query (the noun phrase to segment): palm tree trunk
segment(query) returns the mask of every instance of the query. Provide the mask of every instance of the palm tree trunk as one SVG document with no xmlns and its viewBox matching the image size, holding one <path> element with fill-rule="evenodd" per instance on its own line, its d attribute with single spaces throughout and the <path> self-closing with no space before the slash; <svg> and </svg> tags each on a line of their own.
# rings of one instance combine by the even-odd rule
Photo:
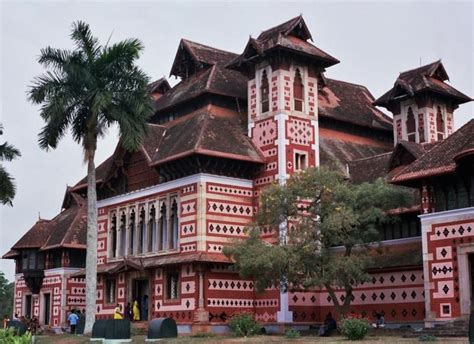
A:
<svg viewBox="0 0 474 344">
<path fill-rule="evenodd" d="M 87 242 L 86 265 L 86 318 L 84 334 L 90 334 L 92 331 L 92 327 L 95 321 L 96 310 L 97 274 L 97 204 L 96 181 L 96 174 L 94 161 L 95 153 L 95 149 L 91 149 L 86 152 L 88 165 L 88 170 L 87 181 L 88 185 L 87 194 Z"/>
</svg>

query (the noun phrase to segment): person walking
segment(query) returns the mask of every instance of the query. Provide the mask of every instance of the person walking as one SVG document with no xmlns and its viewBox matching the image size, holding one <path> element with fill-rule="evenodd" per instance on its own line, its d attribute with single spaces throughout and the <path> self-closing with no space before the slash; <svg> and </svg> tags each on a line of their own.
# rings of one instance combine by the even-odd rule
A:
<svg viewBox="0 0 474 344">
<path fill-rule="evenodd" d="M 68 319 L 70 326 L 71 330 L 70 332 L 71 334 L 75 334 L 76 333 L 76 329 L 77 323 L 79 318 L 75 312 L 75 310 L 72 310 L 68 317 Z"/>
</svg>

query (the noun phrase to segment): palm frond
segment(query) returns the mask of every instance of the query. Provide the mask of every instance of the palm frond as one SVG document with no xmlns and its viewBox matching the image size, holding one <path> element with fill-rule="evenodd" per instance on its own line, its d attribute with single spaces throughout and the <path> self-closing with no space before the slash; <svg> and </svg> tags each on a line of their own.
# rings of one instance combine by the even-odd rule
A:
<svg viewBox="0 0 474 344">
<path fill-rule="evenodd" d="M 6 142 L 2 143 L 4 144 L 0 144 L 0 161 L 10 161 L 22 155 L 20 152 L 17 148 L 12 145 L 11 145 Z"/>
<path fill-rule="evenodd" d="M 99 53 L 101 48 L 96 37 L 93 36 L 88 24 L 82 21 L 77 21 L 73 23 L 73 29 L 70 36 L 75 43 L 77 48 L 84 51 L 87 56 L 89 61 L 94 61 L 96 57 Z"/>
<path fill-rule="evenodd" d="M 14 183 L 14 180 L 9 173 L 5 170 L 3 166 L 0 165 L 0 202 L 4 205 L 8 205 L 12 206 L 12 201 L 15 195 L 16 191 L 16 187 Z"/>
<path fill-rule="evenodd" d="M 40 56 L 38 59 L 39 63 L 46 67 L 50 66 L 56 69 L 62 69 L 69 60 L 72 53 L 68 50 L 57 49 L 49 47 L 40 50 Z"/>
</svg>

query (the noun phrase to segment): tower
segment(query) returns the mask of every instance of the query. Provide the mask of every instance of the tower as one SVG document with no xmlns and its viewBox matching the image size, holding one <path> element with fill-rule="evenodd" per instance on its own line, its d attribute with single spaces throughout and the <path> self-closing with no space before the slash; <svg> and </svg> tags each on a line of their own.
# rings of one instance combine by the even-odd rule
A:
<svg viewBox="0 0 474 344">
<path fill-rule="evenodd" d="M 386 108 L 393 113 L 394 143 L 404 140 L 419 143 L 430 143 L 443 140 L 453 132 L 453 111 L 461 104 L 473 100 L 445 82 L 449 78 L 442 63 L 439 60 L 430 64 L 401 73 L 392 88 L 373 103 Z"/>
<path fill-rule="evenodd" d="M 228 66 L 240 70 L 248 76 L 248 132 L 254 143 L 267 158 L 265 170 L 255 182 L 256 188 L 277 180 L 282 183 L 294 172 L 319 165 L 318 124 L 318 87 L 323 81 L 322 74 L 326 67 L 336 64 L 338 60 L 308 42 L 312 37 L 301 15 L 282 24 L 262 32 L 256 39 L 250 38 L 242 54 Z"/>
<path fill-rule="evenodd" d="M 292 173 L 296 173 L 309 167 L 319 166 L 318 99 L 318 86 L 324 84 L 323 73 L 325 68 L 338 63 L 338 60 L 308 42 L 312 37 L 302 17 L 298 16 L 282 24 L 262 32 L 256 39 L 250 38 L 242 54 L 231 62 L 227 67 L 239 70 L 248 76 L 248 133 L 254 143 L 266 158 L 266 164 L 263 172 L 254 182 L 254 186 L 258 189 L 277 180 L 280 184 L 284 184 L 286 180 Z M 277 318 L 279 323 L 293 322 L 293 316 L 289 309 L 288 293 L 285 292 L 285 282 L 282 278 L 282 288 L 280 288 L 280 303 Z M 282 223 L 279 227 L 280 243 L 286 243 L 287 224 Z"/>
</svg>

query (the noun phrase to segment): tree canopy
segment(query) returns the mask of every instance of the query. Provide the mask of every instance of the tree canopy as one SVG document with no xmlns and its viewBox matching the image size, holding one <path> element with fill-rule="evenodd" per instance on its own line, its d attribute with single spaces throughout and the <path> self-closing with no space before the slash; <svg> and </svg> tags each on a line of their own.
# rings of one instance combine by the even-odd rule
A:
<svg viewBox="0 0 474 344">
<path fill-rule="evenodd" d="M 411 198 L 410 194 L 403 190 L 387 184 L 382 180 L 378 180 L 373 183 L 352 184 L 340 174 L 324 168 L 312 168 L 291 177 L 284 186 L 275 184 L 264 189 L 261 194 L 259 210 L 254 224 L 249 227 L 249 238 L 224 248 L 225 253 L 235 259 L 236 267 L 242 277 L 254 279 L 257 290 L 261 291 L 267 287 L 279 285 L 283 275 L 290 289 L 299 290 L 314 287 L 323 287 L 328 291 L 339 314 L 344 314 L 348 311 L 354 287 L 368 279 L 367 267 L 372 258 L 369 245 L 379 242 L 379 229 L 383 223 L 395 220 L 387 215 L 387 210 L 410 204 Z M 260 233 L 263 227 L 279 228 L 281 233 L 287 231 L 289 236 L 280 235 L 280 245 L 272 245 L 261 239 Z M 345 293 L 342 304 L 335 293 L 337 289 L 342 289 Z"/>
<path fill-rule="evenodd" d="M 97 202 L 95 165 L 94 161 L 98 138 L 106 134 L 107 129 L 114 124 L 118 124 L 120 135 L 120 143 L 127 150 L 137 150 L 146 135 L 147 120 L 153 113 L 152 101 L 148 93 L 148 76 L 135 64 L 143 49 L 142 43 L 137 39 L 128 39 L 112 44 L 101 45 L 97 38 L 93 36 L 88 24 L 79 21 L 74 23 L 70 36 L 75 46 L 74 50 L 66 50 L 49 47 L 42 49 L 38 62 L 48 70 L 35 79 L 28 95 L 33 103 L 41 105 L 40 115 L 46 123 L 39 134 L 39 146 L 44 149 L 54 149 L 70 128 L 74 140 L 82 145 L 88 165 L 87 180 L 87 244 L 86 267 L 86 318 L 85 333 L 91 333 L 96 311 L 97 247 Z"/>
<path fill-rule="evenodd" d="M 0 202 L 4 205 L 8 205 L 12 206 L 12 202 L 14 197 L 16 193 L 16 186 L 14 182 L 14 178 L 7 172 L 3 165 L 0 165 Z M 5 143 L 0 144 L 0 161 L 11 161 L 15 159 L 21 155 L 19 150 L 12 145 L 7 142 L 3 142 Z M 3 126 L 0 122 L 0 135 L 3 135 Z"/>
</svg>

